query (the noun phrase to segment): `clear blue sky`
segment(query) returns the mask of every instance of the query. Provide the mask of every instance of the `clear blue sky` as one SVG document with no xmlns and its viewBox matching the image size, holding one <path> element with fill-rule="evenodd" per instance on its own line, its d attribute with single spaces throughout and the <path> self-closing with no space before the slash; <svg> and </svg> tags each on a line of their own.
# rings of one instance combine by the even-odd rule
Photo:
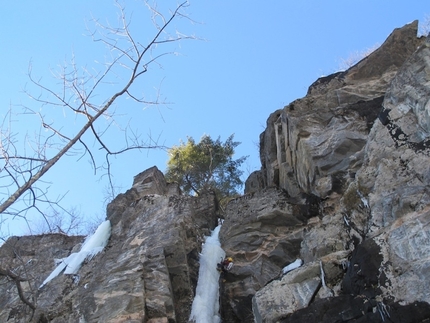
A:
<svg viewBox="0 0 430 323">
<path fill-rule="evenodd" d="M 191 24 L 185 19 L 176 20 L 173 27 L 186 34 L 193 34 L 204 40 L 188 40 L 174 45 L 174 49 L 180 55 L 164 57 L 160 61 L 161 66 L 146 74 L 140 86 L 147 99 L 154 98 L 158 90 L 169 104 L 157 107 L 136 106 L 130 101 L 123 101 L 116 106 L 118 126 L 129 124 L 144 136 L 149 134 L 161 144 L 170 147 L 191 136 L 197 140 L 204 134 L 224 139 L 234 132 L 236 140 L 242 143 L 237 150 L 237 156 L 250 155 L 244 169 L 246 175 L 260 167 L 258 147 L 259 137 L 270 113 L 305 95 L 309 85 L 319 77 L 338 71 L 341 61 L 354 53 L 382 43 L 394 28 L 400 27 L 416 19 L 423 21 L 430 13 L 430 5 L 425 1 L 378 0 L 298 1 L 262 1 L 191 0 L 186 12 L 197 23 Z M 74 57 L 77 65 L 91 69 L 106 59 L 107 52 L 100 43 L 94 43 L 87 35 L 87 27 L 94 31 L 92 17 L 115 24 L 118 11 L 113 1 L 39 1 L 22 0 L 18 1 L 3 1 L 0 13 L 0 42 L 2 46 L 0 53 L 0 117 L 2 118 L 9 107 L 23 104 L 46 114 L 57 125 L 69 130 L 75 122 L 74 116 L 61 110 L 51 111 L 28 99 L 22 90 L 26 88 L 36 95 L 38 91 L 29 85 L 27 71 L 31 61 L 33 75 L 49 86 L 56 87 L 51 71 Z M 77 156 L 67 156 L 43 178 L 50 185 L 49 192 L 55 197 L 68 192 L 62 203 L 66 208 L 77 206 L 85 216 L 104 216 L 103 199 L 106 182 L 100 179 L 101 171 L 95 176 L 87 156 L 79 160 Z M 138 153 L 126 154 L 112 161 L 115 183 L 123 192 L 131 187 L 133 176 L 154 165 L 164 172 L 168 155 L 163 150 L 151 150 Z M 146 9 L 139 0 L 131 0 L 126 2 L 126 13 L 132 14 L 131 27 L 137 38 L 143 42 L 153 34 Z M 38 119 L 20 115 L 14 117 L 14 129 L 21 134 L 32 127 Z M 21 221 L 13 220 L 3 224 L 3 232 L 18 233 L 26 230 Z M 99 94 L 101 102 L 112 94 L 113 87 L 105 86 Z M 163 0 L 161 11 L 167 7 L 174 8 L 177 2 Z M 96 150 L 98 146 L 91 141 L 87 143 Z M 118 141 L 118 135 L 112 135 L 112 142 Z"/>
</svg>

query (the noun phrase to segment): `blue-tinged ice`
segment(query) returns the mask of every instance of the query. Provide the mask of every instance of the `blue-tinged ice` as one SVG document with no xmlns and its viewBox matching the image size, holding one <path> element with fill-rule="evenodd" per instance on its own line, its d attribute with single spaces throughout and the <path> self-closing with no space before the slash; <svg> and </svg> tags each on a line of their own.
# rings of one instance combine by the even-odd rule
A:
<svg viewBox="0 0 430 323">
<path fill-rule="evenodd" d="M 303 260 L 299 259 L 296 259 L 295 261 L 282 269 L 282 273 L 284 274 L 288 273 L 288 272 L 300 267 L 303 263 Z"/>
<path fill-rule="evenodd" d="M 220 274 L 217 269 L 217 264 L 225 257 L 225 253 L 222 248 L 218 237 L 221 226 L 220 224 L 212 232 L 211 236 L 207 237 L 203 245 L 202 252 L 200 255 L 200 261 L 199 276 L 197 285 L 195 298 L 194 298 L 190 317 L 190 321 L 198 323 L 218 323 L 222 321 L 219 312 L 219 278 Z"/>
<path fill-rule="evenodd" d="M 111 225 L 109 220 L 108 220 L 101 223 L 93 235 L 87 237 L 82 246 L 79 252 L 70 254 L 68 257 L 62 259 L 56 260 L 57 266 L 54 270 L 44 281 L 39 288 L 41 288 L 54 278 L 60 274 L 64 269 L 64 274 L 76 274 L 79 270 L 82 264 L 86 259 L 90 260 L 97 254 L 102 251 L 107 244 L 110 237 L 111 231 Z"/>
</svg>

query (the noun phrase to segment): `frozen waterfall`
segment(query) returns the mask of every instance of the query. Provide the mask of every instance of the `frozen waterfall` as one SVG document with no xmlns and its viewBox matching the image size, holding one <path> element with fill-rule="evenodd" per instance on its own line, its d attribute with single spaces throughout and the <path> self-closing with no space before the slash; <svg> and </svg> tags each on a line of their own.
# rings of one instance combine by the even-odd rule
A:
<svg viewBox="0 0 430 323">
<path fill-rule="evenodd" d="M 219 278 L 220 274 L 217 269 L 217 264 L 225 257 L 225 253 L 220 244 L 218 237 L 221 225 L 218 225 L 212 232 L 211 236 L 206 237 L 200 256 L 200 266 L 195 298 L 194 298 L 190 317 L 190 321 L 198 323 L 218 323 L 222 321 L 219 313 Z"/>
</svg>

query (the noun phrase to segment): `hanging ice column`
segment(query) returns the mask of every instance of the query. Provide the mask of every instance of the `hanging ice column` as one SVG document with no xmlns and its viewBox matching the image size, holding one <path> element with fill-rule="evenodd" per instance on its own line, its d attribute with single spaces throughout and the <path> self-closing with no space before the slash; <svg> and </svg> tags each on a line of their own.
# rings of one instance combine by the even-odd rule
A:
<svg viewBox="0 0 430 323">
<path fill-rule="evenodd" d="M 70 254 L 68 257 L 61 259 L 56 259 L 57 266 L 54 270 L 45 280 L 40 286 L 39 289 L 44 286 L 54 278 L 57 277 L 64 269 L 64 274 L 77 274 L 82 264 L 86 259 L 90 260 L 96 255 L 102 251 L 107 244 L 110 237 L 111 231 L 111 225 L 109 219 L 100 224 L 93 235 L 87 237 L 81 248 L 79 252 Z"/>
<path fill-rule="evenodd" d="M 218 225 L 212 232 L 211 236 L 207 236 L 200 255 L 200 261 L 199 276 L 197 284 L 196 293 L 192 306 L 190 321 L 198 323 L 217 323 L 222 322 L 219 313 L 219 278 L 220 274 L 217 269 L 217 263 L 226 256 L 222 248 L 218 237 L 221 225 Z"/>
</svg>

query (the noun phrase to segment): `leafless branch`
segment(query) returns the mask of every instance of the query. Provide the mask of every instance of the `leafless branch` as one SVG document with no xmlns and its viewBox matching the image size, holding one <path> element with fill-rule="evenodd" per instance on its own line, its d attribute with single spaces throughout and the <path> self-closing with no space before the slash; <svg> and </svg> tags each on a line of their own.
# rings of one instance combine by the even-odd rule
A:
<svg viewBox="0 0 430 323">
<path fill-rule="evenodd" d="M 5 276 L 9 278 L 14 281 L 18 291 L 18 294 L 22 302 L 29 306 L 33 311 L 36 309 L 36 306 L 30 301 L 28 299 L 24 294 L 21 284 L 21 282 L 27 281 L 28 280 L 24 278 L 17 275 L 10 270 L 9 269 L 5 269 L 0 267 L 0 276 Z"/>
<path fill-rule="evenodd" d="M 2 122 L 8 125 L 0 131 L 1 142 L 0 167 L 6 171 L 0 178 L 9 179 L 0 185 L 5 191 L 0 192 L 1 196 L 8 196 L 0 203 L 0 213 L 24 217 L 28 209 L 35 209 L 44 216 L 44 212 L 38 207 L 38 203 L 58 203 L 46 197 L 47 193 L 34 185 L 63 157 L 79 153 L 79 159 L 88 153 L 94 172 L 103 167 L 113 190 L 110 156 L 117 155 L 133 150 L 160 148 L 155 142 L 148 144 L 135 136 L 130 139 L 126 133 L 124 147 L 112 149 L 109 142 L 103 139 L 104 132 L 109 128 L 113 121 L 101 133 L 96 127 L 96 123 L 102 116 L 114 120 L 114 114 L 110 111 L 117 99 L 125 95 L 136 102 L 148 104 L 159 104 L 158 99 L 154 102 L 145 100 L 132 93 L 131 86 L 143 75 L 148 72 L 148 66 L 158 62 L 163 56 L 175 53 L 171 51 L 154 54 L 158 45 L 194 38 L 177 32 L 168 34 L 167 29 L 175 18 L 180 17 L 188 18 L 181 10 L 189 5 L 186 1 L 180 4 L 166 17 L 155 7 L 146 3 L 151 12 L 155 30 L 153 37 L 144 45 L 131 33 L 130 26 L 131 22 L 122 6 L 117 2 L 120 13 L 120 26 L 103 25 L 96 20 L 96 25 L 103 34 L 92 33 L 93 41 L 105 44 L 111 53 L 116 53 L 110 63 L 105 64 L 104 72 L 91 71 L 87 68 L 78 68 L 73 55 L 70 65 L 64 65 L 59 72 L 52 72 L 60 81 L 60 92 L 44 84 L 41 78 L 34 78 L 30 63 L 28 74 L 30 83 L 40 90 L 38 96 L 25 89 L 26 94 L 42 107 L 57 107 L 68 110 L 84 119 L 78 121 L 82 123 L 73 135 L 69 129 L 57 126 L 40 111 L 24 105 L 22 114 L 26 116 L 39 116 L 41 128 L 33 138 L 27 135 L 23 138 L 32 150 L 34 155 L 20 153 L 16 147 L 20 139 L 11 132 L 12 113 L 8 112 Z M 102 104 L 95 103 L 94 99 L 99 88 L 118 66 L 129 70 L 129 77 L 122 86 Z M 91 147 L 86 144 L 83 136 L 90 132 L 96 142 L 105 153 L 105 167 L 99 165 Z M 25 204 L 14 210 L 9 208 L 21 199 Z"/>
<path fill-rule="evenodd" d="M 18 113 L 15 106 L 11 106 L 2 117 L 0 132 L 0 229 L 7 216 L 24 220 L 30 233 L 35 233 L 34 222 L 28 218 L 29 212 L 39 214 L 42 220 L 41 225 L 45 233 L 57 231 L 76 234 L 81 227 L 82 217 L 74 210 L 66 210 L 60 205 L 65 195 L 54 197 L 49 192 L 50 183 L 43 180 L 43 176 L 60 160 L 68 156 L 78 156 L 78 160 L 88 155 L 95 173 L 100 169 L 105 173 L 100 175 L 107 178 L 110 198 L 114 197 L 116 190 L 113 179 L 112 164 L 110 158 L 134 150 L 166 148 L 158 144 L 158 140 L 149 136 L 149 140 L 145 141 L 128 126 L 121 128 L 115 119 L 115 103 L 122 97 L 127 97 L 135 102 L 150 105 L 162 104 L 158 93 L 155 101 L 146 100 L 140 95 L 133 93 L 132 85 L 148 72 L 149 67 L 167 55 L 176 53 L 170 50 L 160 51 L 161 45 L 182 40 L 195 38 L 177 32 L 173 34 L 166 32 L 173 20 L 178 17 L 189 19 L 182 13 L 182 9 L 188 6 L 187 2 L 180 3 L 166 18 L 155 8 L 147 4 L 152 13 L 155 29 L 154 35 L 145 45 L 130 31 L 131 19 L 127 16 L 123 7 L 116 3 L 120 12 L 120 26 L 103 25 L 96 21 L 96 26 L 103 34 L 92 33 L 93 40 L 98 43 L 103 43 L 113 55 L 110 61 L 104 64 L 102 70 L 78 67 L 73 54 L 71 62 L 60 67 L 59 71 L 51 71 L 58 83 L 56 88 L 50 86 L 39 77 L 35 77 L 30 63 L 28 71 L 29 86 L 36 89 L 36 93 L 26 88 L 23 92 L 39 107 L 34 107 L 27 104 L 18 105 L 22 110 Z M 6 277 L 15 283 L 20 300 L 32 309 L 33 314 L 40 310 L 37 306 L 35 292 L 31 290 L 31 277 L 24 266 L 25 276 L 0 264 L 0 276 Z M 108 141 L 106 134 L 113 128 L 117 128 L 124 134 L 122 147 Z M 75 116 L 76 128 L 70 127 L 70 123 L 61 124 L 55 116 L 58 110 Z M 97 96 L 106 84 L 115 85 L 116 90 L 102 102 Z M 13 131 L 13 126 L 24 117 L 30 129 L 24 134 Z M 129 75 L 122 81 L 110 82 L 113 76 L 117 76 L 118 68 L 125 69 Z M 23 289 L 22 282 L 29 282 L 31 299 Z M 98 160 L 100 150 L 104 152 L 104 159 Z M 27 122 L 28 118 L 36 120 L 36 124 Z M 88 145 L 89 137 L 93 139 L 93 145 Z"/>
</svg>

